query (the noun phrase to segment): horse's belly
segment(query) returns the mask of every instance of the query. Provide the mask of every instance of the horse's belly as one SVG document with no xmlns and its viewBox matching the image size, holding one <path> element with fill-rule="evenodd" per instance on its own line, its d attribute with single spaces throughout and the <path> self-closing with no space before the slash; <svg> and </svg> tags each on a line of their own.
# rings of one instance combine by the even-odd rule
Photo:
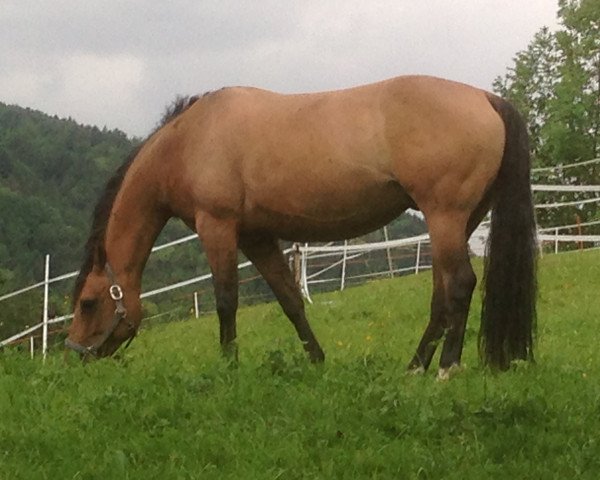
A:
<svg viewBox="0 0 600 480">
<path fill-rule="evenodd" d="M 247 197 L 246 209 L 242 225 L 243 229 L 251 231 L 267 231 L 282 239 L 296 241 L 324 241 L 339 240 L 359 236 L 374 230 L 388 223 L 414 204 L 412 200 L 397 182 L 389 179 L 373 182 L 364 177 L 350 182 L 338 181 L 324 185 L 322 181 L 302 184 L 289 185 L 284 189 L 278 189 L 275 185 L 270 189 L 262 189 L 270 193 L 256 198 Z"/>
</svg>

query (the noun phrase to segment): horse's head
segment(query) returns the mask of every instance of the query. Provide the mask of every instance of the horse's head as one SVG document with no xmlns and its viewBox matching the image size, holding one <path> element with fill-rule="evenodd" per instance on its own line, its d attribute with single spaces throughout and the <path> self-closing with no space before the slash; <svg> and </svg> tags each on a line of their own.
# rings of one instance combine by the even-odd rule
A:
<svg viewBox="0 0 600 480">
<path fill-rule="evenodd" d="M 141 320 L 141 305 L 138 292 L 127 286 L 127 281 L 119 282 L 107 261 L 103 267 L 94 266 L 84 278 L 80 279 L 81 285 L 77 288 L 74 303 L 74 316 L 65 345 L 81 354 L 82 358 L 87 359 L 94 357 L 98 358 L 112 355 L 125 340 L 129 342 L 134 338 Z"/>
</svg>

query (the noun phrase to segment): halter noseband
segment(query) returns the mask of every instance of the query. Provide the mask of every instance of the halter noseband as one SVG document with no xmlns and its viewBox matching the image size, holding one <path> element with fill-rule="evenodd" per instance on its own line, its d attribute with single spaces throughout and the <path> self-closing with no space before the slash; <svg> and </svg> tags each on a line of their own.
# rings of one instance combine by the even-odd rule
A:
<svg viewBox="0 0 600 480">
<path fill-rule="evenodd" d="M 127 311 L 123 303 L 123 291 L 121 287 L 117 282 L 113 271 L 108 262 L 105 265 L 105 270 L 111 284 L 109 288 L 109 294 L 116 306 L 111 326 L 101 336 L 95 343 L 87 347 L 74 342 L 67 338 L 65 341 L 65 346 L 85 356 L 90 355 L 97 357 L 99 350 L 116 329 L 120 322 L 127 318 Z M 137 332 L 132 322 L 128 320 L 128 327 L 131 333 L 125 346 L 126 349 L 136 336 Z"/>
</svg>

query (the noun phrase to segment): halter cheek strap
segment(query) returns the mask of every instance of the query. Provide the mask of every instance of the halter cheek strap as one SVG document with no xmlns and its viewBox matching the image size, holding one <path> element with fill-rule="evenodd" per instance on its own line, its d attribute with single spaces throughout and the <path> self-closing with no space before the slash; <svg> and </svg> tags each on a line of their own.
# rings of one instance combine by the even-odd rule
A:
<svg viewBox="0 0 600 480">
<path fill-rule="evenodd" d="M 74 342 L 67 338 L 65 341 L 65 346 L 81 354 L 86 355 L 98 356 L 98 351 L 107 340 L 113 333 L 121 322 L 127 319 L 127 311 L 123 303 L 123 292 L 121 287 L 117 282 L 113 271 L 108 262 L 105 265 L 105 270 L 111 284 L 109 288 L 109 294 L 111 298 L 115 303 L 115 310 L 112 323 L 110 326 L 95 343 L 87 347 Z M 131 333 L 125 346 L 126 349 L 136 336 L 137 332 L 132 322 L 128 320 L 128 327 Z"/>
</svg>

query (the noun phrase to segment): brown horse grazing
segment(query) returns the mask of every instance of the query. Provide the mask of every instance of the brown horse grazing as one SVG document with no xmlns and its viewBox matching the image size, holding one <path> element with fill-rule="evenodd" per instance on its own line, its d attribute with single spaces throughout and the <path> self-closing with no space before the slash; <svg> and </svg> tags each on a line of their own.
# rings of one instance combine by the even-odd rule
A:
<svg viewBox="0 0 600 480">
<path fill-rule="evenodd" d="M 66 345 L 85 355 L 110 356 L 124 342 L 133 338 L 141 321 L 140 290 L 142 272 L 156 237 L 171 216 L 179 217 L 201 237 L 212 273 L 220 328 L 220 341 L 224 352 L 236 356 L 236 312 L 238 305 L 237 250 L 241 249 L 267 281 L 314 362 L 322 361 L 325 356 L 307 321 L 302 299 L 278 245 L 278 240 L 327 241 L 355 237 L 381 227 L 411 207 L 422 211 L 429 227 L 433 260 L 433 292 L 430 320 L 409 367 L 415 371 L 427 370 L 439 341 L 445 336 L 440 362 L 441 376 L 460 363 L 467 316 L 476 280 L 468 255 L 467 239 L 491 207 L 492 213 L 480 336 L 480 353 L 485 364 L 505 370 L 513 359 L 533 359 L 532 349 L 535 314 L 535 223 L 530 186 L 527 130 L 513 106 L 497 96 L 469 86 L 431 77 L 407 76 L 346 90 L 312 94 L 284 95 L 253 88 L 228 88 L 178 102 L 162 124 L 114 175 L 96 209 L 91 235 L 86 245 L 86 257 L 74 291 L 74 318 Z"/>
</svg>

